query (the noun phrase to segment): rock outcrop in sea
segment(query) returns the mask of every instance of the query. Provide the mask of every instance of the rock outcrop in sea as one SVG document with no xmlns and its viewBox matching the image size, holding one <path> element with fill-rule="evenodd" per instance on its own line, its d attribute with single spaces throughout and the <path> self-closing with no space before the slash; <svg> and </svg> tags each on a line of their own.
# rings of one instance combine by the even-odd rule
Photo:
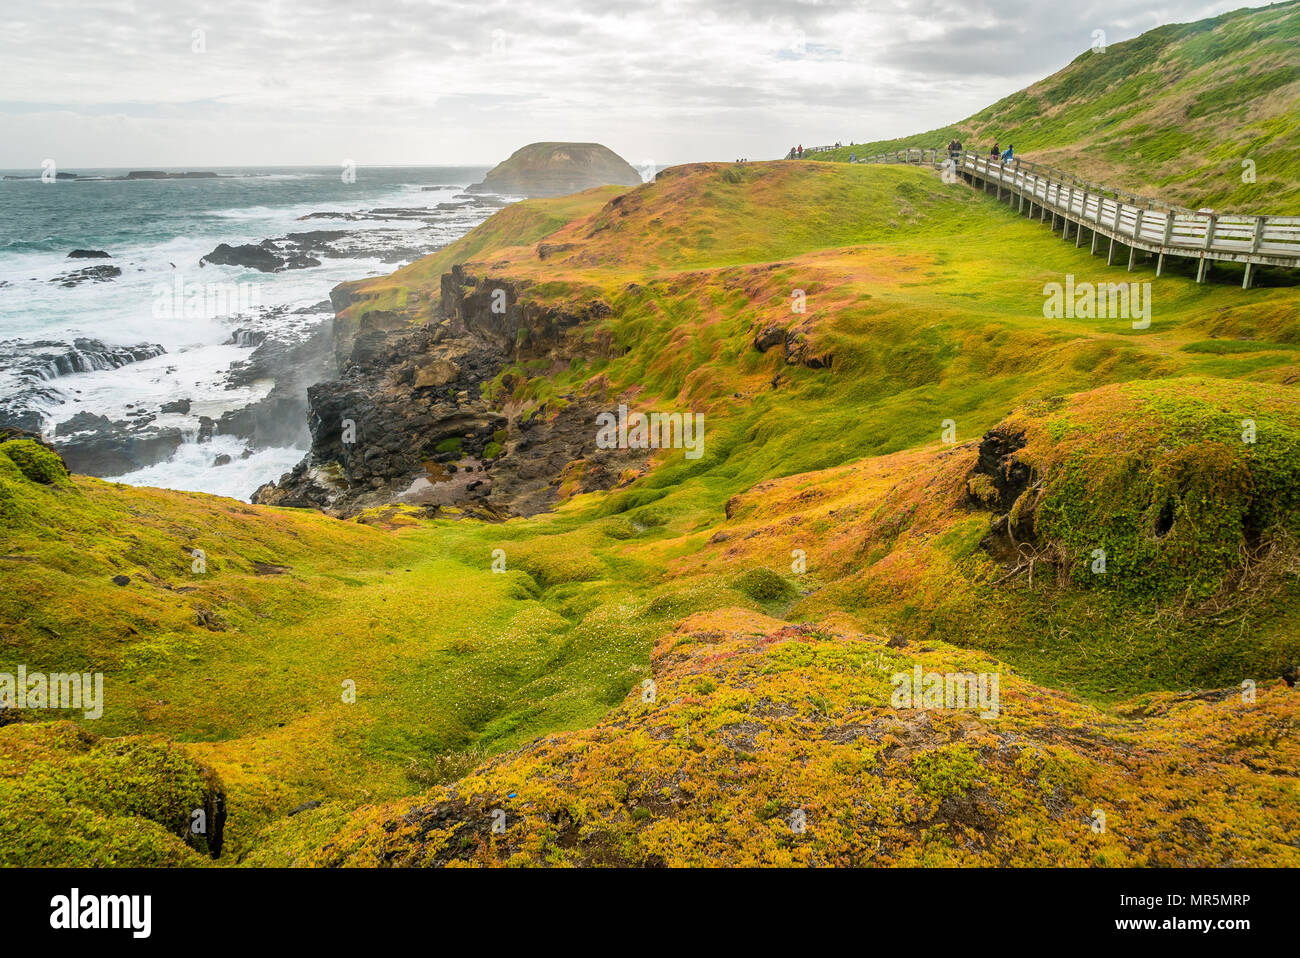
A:
<svg viewBox="0 0 1300 958">
<path fill-rule="evenodd" d="M 594 143 L 539 142 L 523 147 L 492 169 L 481 183 L 469 187 L 469 192 L 486 192 L 533 197 L 561 196 L 604 185 L 636 186 L 643 182 L 640 174 L 623 159 L 603 145 Z"/>
</svg>

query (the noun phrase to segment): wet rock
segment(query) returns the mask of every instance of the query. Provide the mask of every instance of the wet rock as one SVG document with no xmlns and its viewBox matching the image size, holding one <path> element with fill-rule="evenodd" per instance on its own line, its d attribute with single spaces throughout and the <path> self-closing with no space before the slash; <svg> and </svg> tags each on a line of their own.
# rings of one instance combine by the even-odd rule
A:
<svg viewBox="0 0 1300 958">
<path fill-rule="evenodd" d="M 111 265 L 98 265 L 66 273 L 51 279 L 50 283 L 56 283 L 64 287 L 70 288 L 85 282 L 108 282 L 121 275 L 121 268 Z"/>
<path fill-rule="evenodd" d="M 66 436 L 82 432 L 89 432 L 107 434 L 113 430 L 114 426 L 113 422 L 104 416 L 85 411 L 81 411 L 56 426 L 54 432 L 55 436 Z"/>
<path fill-rule="evenodd" d="M 569 331 L 609 312 L 609 305 L 596 301 L 568 310 L 523 302 L 514 283 L 473 276 L 456 267 L 442 278 L 441 325 L 411 329 L 411 316 L 401 311 L 367 311 L 352 330 L 336 331 L 336 352 L 347 342 L 352 346 L 339 379 L 313 384 L 307 392 L 310 409 L 311 452 L 292 472 L 256 491 L 253 501 L 279 505 L 314 505 L 342 515 L 393 502 L 455 507 L 486 517 L 535 514 L 554 505 L 563 474 L 570 489 L 610 488 L 628 468 L 644 464 L 643 451 L 595 449 L 595 416 L 604 408 L 589 397 L 566 396 L 568 405 L 558 409 L 530 408 L 528 417 L 507 413 L 482 398 L 486 385 L 511 363 L 544 356 L 555 362 L 615 355 L 621 350 L 608 339 L 569 336 Z M 335 304 L 353 305 L 357 291 L 343 286 L 331 294 Z"/>
<path fill-rule="evenodd" d="M 165 413 L 177 413 L 185 415 L 189 414 L 191 407 L 191 401 L 187 398 L 183 398 L 174 401 L 163 403 L 160 408 L 160 412 Z"/>
<path fill-rule="evenodd" d="M 68 258 L 111 258 L 110 254 L 105 251 L 99 250 L 75 249 L 68 254 Z"/>
<path fill-rule="evenodd" d="M 234 247 L 222 242 L 211 252 L 200 259 L 200 265 L 219 265 L 240 266 L 264 272 L 273 272 L 283 267 L 283 260 L 274 251 L 265 244 L 244 244 Z"/>
<path fill-rule="evenodd" d="M 121 475 L 156 464 L 170 458 L 184 440 L 181 430 L 174 428 L 157 429 L 141 428 L 122 422 L 111 423 L 111 429 L 74 435 L 65 440 L 57 439 L 53 445 L 74 473 L 101 477 Z"/>
</svg>

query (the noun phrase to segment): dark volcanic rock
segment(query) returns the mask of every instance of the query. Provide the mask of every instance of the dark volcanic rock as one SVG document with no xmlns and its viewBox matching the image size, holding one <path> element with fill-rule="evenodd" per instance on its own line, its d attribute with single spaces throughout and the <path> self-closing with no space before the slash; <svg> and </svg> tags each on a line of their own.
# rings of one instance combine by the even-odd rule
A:
<svg viewBox="0 0 1300 958">
<path fill-rule="evenodd" d="M 101 477 L 125 474 L 172 457 L 184 438 L 181 430 L 175 428 L 155 429 L 149 425 L 154 417 L 148 416 L 137 422 L 113 421 L 101 415 L 82 411 L 57 426 L 52 446 L 63 458 L 71 472 Z"/>
<path fill-rule="evenodd" d="M 219 174 L 203 171 L 172 173 L 160 171 L 130 171 L 124 178 L 128 180 L 188 179 L 207 178 L 217 178 Z"/>
<path fill-rule="evenodd" d="M 490 382 L 509 364 L 544 357 L 558 363 L 618 354 L 618 349 L 606 340 L 589 341 L 569 331 L 610 311 L 599 300 L 570 312 L 522 301 L 513 283 L 471 276 L 458 267 L 442 277 L 441 323 L 411 330 L 408 316 L 390 313 L 377 324 L 366 325 L 344 340 L 350 347 L 340 380 L 318 383 L 309 388 L 311 452 L 293 471 L 254 493 L 254 502 L 293 506 L 313 506 L 343 515 L 395 501 L 431 507 L 452 506 L 483 517 L 535 514 L 555 504 L 562 475 L 578 475 L 577 486 L 583 490 L 612 487 L 625 470 L 644 464 L 643 451 L 595 449 L 595 416 L 605 408 L 595 397 L 567 396 L 565 405 L 506 409 L 483 397 Z M 352 303 L 353 290 L 339 287 L 333 295 L 336 305 Z"/>
<path fill-rule="evenodd" d="M 330 324 L 322 324 L 297 339 L 269 339 L 264 335 L 250 334 L 245 338 L 249 343 L 257 338 L 257 344 L 248 360 L 235 364 L 229 378 L 231 385 L 247 385 L 260 380 L 273 379 L 275 384 L 269 394 L 262 399 L 242 408 L 224 413 L 211 430 L 217 434 L 238 436 L 248 441 L 253 448 L 306 445 L 310 437 L 306 425 L 308 387 L 313 383 L 334 376 L 336 369 L 331 348 Z"/>
<path fill-rule="evenodd" d="M 63 398 L 58 389 L 48 384 L 61 377 L 75 373 L 112 369 L 164 354 L 163 346 L 155 344 L 140 344 L 132 346 L 109 346 L 97 340 L 78 338 L 71 343 L 56 341 L 38 341 L 27 343 L 12 341 L 0 342 L 0 360 L 23 387 L 21 391 L 0 402 L 0 426 L 12 426 L 36 433 L 40 432 L 46 411 L 61 402 Z"/>
<path fill-rule="evenodd" d="M 111 258 L 110 254 L 105 251 L 96 250 L 75 249 L 68 254 L 68 258 Z"/>
<path fill-rule="evenodd" d="M 171 457 L 183 441 L 182 431 L 174 428 L 133 432 L 125 424 L 113 423 L 113 429 L 108 433 L 100 432 L 56 440 L 54 447 L 64 459 L 71 472 L 94 476 L 112 476 L 125 474 L 163 461 Z"/>
<path fill-rule="evenodd" d="M 222 243 L 199 261 L 202 266 L 206 264 L 240 266 L 266 272 L 272 272 L 281 268 L 284 263 L 283 259 L 264 243 L 259 245 L 245 244 L 235 247 Z"/>
<path fill-rule="evenodd" d="M 62 274 L 50 280 L 51 283 L 56 283 L 65 287 L 71 287 L 87 281 L 98 282 L 107 282 L 121 275 L 121 269 L 116 266 L 104 264 L 81 269 Z"/>
<path fill-rule="evenodd" d="M 29 343 L 0 342 L 0 355 L 11 370 L 17 370 L 20 376 L 34 380 L 51 380 L 71 374 L 119 368 L 129 364 L 162 355 L 165 351 L 160 344 L 141 344 L 126 346 L 110 346 L 96 339 L 78 338 L 71 343 L 56 341 L 37 341 Z"/>
</svg>

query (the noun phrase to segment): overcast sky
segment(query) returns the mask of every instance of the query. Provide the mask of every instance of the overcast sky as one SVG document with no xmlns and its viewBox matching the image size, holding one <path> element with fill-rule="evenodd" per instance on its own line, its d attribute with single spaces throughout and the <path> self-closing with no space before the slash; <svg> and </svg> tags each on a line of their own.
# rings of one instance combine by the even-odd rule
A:
<svg viewBox="0 0 1300 958">
<path fill-rule="evenodd" d="M 29 169 L 52 157 L 60 168 L 331 164 L 391 165 L 495 163 L 523 144 L 539 140 L 601 141 L 633 163 L 777 157 L 793 144 L 875 139 L 922 131 L 954 121 L 1060 68 L 1091 46 L 1096 29 L 1112 44 L 1163 23 L 1190 21 L 1256 3 L 1197 0 L 803 0 L 725 0 L 721 2 L 598 0 L 386 0 L 6 0 L 0 36 L 0 167 Z"/>
</svg>

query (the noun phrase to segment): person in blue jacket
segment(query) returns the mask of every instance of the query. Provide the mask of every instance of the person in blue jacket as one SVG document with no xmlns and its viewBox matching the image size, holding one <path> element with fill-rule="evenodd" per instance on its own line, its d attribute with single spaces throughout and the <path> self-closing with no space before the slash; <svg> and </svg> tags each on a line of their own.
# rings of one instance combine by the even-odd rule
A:
<svg viewBox="0 0 1300 958">
<path fill-rule="evenodd" d="M 1007 149 L 1002 154 L 1002 161 L 1004 165 L 1009 165 L 1014 159 L 1013 145 L 1009 144 Z"/>
</svg>

